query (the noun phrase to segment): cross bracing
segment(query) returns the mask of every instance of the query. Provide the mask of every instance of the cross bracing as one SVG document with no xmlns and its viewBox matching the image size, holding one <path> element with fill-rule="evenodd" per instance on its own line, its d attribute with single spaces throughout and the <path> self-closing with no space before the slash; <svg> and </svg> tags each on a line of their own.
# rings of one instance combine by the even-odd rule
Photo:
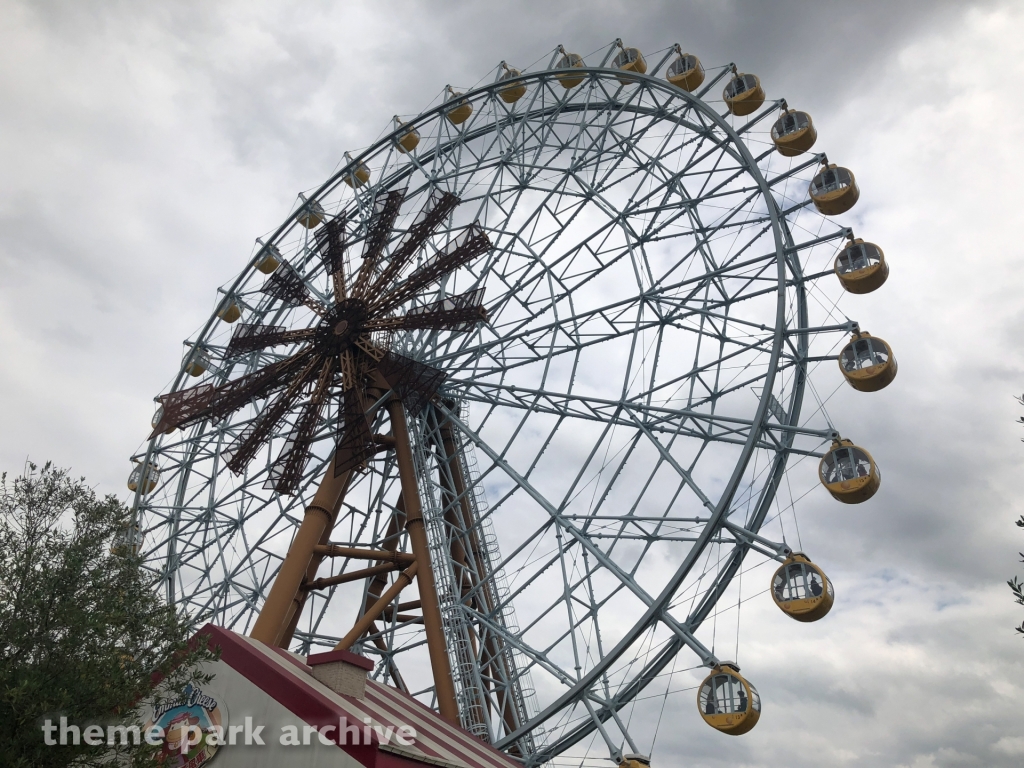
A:
<svg viewBox="0 0 1024 768">
<path fill-rule="evenodd" d="M 816 155 L 774 170 L 768 153 L 745 144 L 769 109 L 735 125 L 714 105 L 646 76 L 625 87 L 605 68 L 584 68 L 585 84 L 567 91 L 548 72 L 526 73 L 527 95 L 513 107 L 497 98 L 494 85 L 472 90 L 473 115 L 456 128 L 438 105 L 408 123 L 422 135 L 415 152 L 400 153 L 390 133 L 307 197 L 344 221 L 347 252 L 341 279 L 354 280 L 380 195 L 404 187 L 410 210 L 397 216 L 376 275 L 413 227 L 418 201 L 440 188 L 462 200 L 409 267 L 429 263 L 469 224 L 477 223 L 493 247 L 479 259 L 442 278 L 433 295 L 408 300 L 405 311 L 482 287 L 489 320 L 466 333 L 423 328 L 394 334 L 393 349 L 444 372 L 437 403 L 409 418 L 430 537 L 463 724 L 533 765 L 572 750 L 594 731 L 635 743 L 619 714 L 685 648 L 700 664 L 713 657 L 701 628 L 751 550 L 771 558 L 785 545 L 759 533 L 774 503 L 790 456 L 817 456 L 835 431 L 819 409 L 803 418 L 801 406 L 809 363 L 834 357 L 833 341 L 851 326 L 844 316 L 810 316 L 806 288 L 829 275 L 830 259 L 846 230 L 808 231 L 795 240 L 788 217 L 807 212 L 786 190 L 814 169 Z M 313 432 L 311 454 L 292 497 L 265 490 L 273 459 L 298 422 L 290 415 L 240 476 L 225 470 L 223 455 L 266 405 L 258 401 L 214 422 L 204 422 L 155 438 L 140 457 L 162 467 L 159 487 L 138 503 L 147 560 L 169 596 L 195 614 L 247 632 L 276 575 L 299 520 L 331 458 L 341 405 L 328 405 Z M 353 479 L 338 513 L 331 540 L 354 547 L 407 549 L 396 462 L 384 451 Z M 432 702 L 433 685 L 417 671 L 425 654 L 422 623 L 397 606 L 361 638 L 359 649 L 379 662 L 375 674 Z M 300 651 L 336 643 L 366 602 L 369 579 L 309 590 L 293 639 Z M 213 318 L 190 342 L 211 358 L 204 381 L 225 382 L 288 358 L 297 347 L 279 346 L 227 358 L 230 330 Z M 298 224 L 302 209 L 262 242 L 277 247 L 314 301 L 329 305 L 332 288 L 311 233 Z M 315 306 L 288 306 L 262 291 L 265 278 L 251 267 L 221 294 L 237 302 L 248 322 L 299 329 L 316 322 Z M 329 581 L 366 568 L 367 562 L 338 556 L 325 562 L 319 574 Z M 380 404 L 366 405 L 372 433 L 387 434 L 391 423 Z M 343 183 L 354 162 L 368 165 L 373 180 L 354 189 Z"/>
</svg>

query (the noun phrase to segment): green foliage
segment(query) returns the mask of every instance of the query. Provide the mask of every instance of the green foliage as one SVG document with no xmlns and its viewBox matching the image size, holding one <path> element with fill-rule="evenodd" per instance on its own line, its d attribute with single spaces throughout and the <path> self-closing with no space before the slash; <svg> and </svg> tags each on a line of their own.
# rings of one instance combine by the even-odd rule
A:
<svg viewBox="0 0 1024 768">
<path fill-rule="evenodd" d="M 99 499 L 91 488 L 48 463 L 42 469 L 30 464 L 24 475 L 9 482 L 5 472 L 0 483 L 0 765 L 39 768 L 50 766 L 118 764 L 156 765 L 153 747 L 65 746 L 45 746 L 41 725 L 47 716 L 57 723 L 62 715 L 69 723 L 110 725 L 138 723 L 136 707 L 141 700 L 169 700 L 177 697 L 188 679 L 206 682 L 210 678 L 194 674 L 195 665 L 214 656 L 205 646 L 188 648 L 190 629 L 186 619 L 164 604 L 136 550 L 125 538 L 131 523 L 130 511 L 114 496 Z"/>
<path fill-rule="evenodd" d="M 1015 577 L 1007 582 L 1013 592 L 1018 604 L 1024 605 L 1024 584 Z M 1019 527 L 1024 528 L 1024 515 L 1015 523 Z M 1019 633 L 1024 634 L 1024 620 L 1021 625 L 1016 628 Z M 1020 553 L 1023 563 L 1024 561 L 1024 551 Z"/>
</svg>

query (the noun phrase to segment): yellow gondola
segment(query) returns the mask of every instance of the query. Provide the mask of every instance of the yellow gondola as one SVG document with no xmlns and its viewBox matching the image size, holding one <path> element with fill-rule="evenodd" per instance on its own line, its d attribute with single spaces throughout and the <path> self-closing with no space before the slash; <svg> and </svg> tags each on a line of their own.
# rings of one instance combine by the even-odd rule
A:
<svg viewBox="0 0 1024 768">
<path fill-rule="evenodd" d="M 838 358 L 840 369 L 843 375 L 853 388 L 865 392 L 874 392 L 882 389 L 893 381 L 897 373 L 897 362 L 890 346 L 882 339 L 865 332 L 858 332 L 853 335 L 850 341 L 841 352 Z"/>
<path fill-rule="evenodd" d="M 299 222 L 308 229 L 312 229 L 321 224 L 327 214 L 319 203 L 315 200 L 306 201 L 298 217 Z"/>
<path fill-rule="evenodd" d="M 117 533 L 113 538 L 109 550 L 111 554 L 126 556 L 129 555 L 138 555 L 142 548 L 144 541 L 144 535 L 140 529 L 134 525 L 130 525 Z"/>
<path fill-rule="evenodd" d="M 585 67 L 585 63 L 582 57 L 574 53 L 568 53 L 561 45 L 557 48 L 563 55 L 555 65 L 555 70 L 568 70 Z M 563 87 L 567 89 L 573 88 L 579 85 L 583 82 L 585 75 L 581 74 L 561 74 L 556 77 Z"/>
<path fill-rule="evenodd" d="M 750 74 L 743 74 L 736 72 L 723 91 L 723 98 L 730 112 L 738 116 L 744 116 L 753 112 L 761 106 L 765 99 L 765 93 L 757 76 Z"/>
<path fill-rule="evenodd" d="M 370 170 L 364 163 L 361 162 L 356 165 L 357 166 L 343 177 L 346 184 L 353 188 L 359 187 L 368 182 L 370 178 Z M 347 151 L 344 155 L 350 164 L 353 160 Z"/>
<path fill-rule="evenodd" d="M 717 730 L 730 735 L 739 735 L 749 732 L 757 723 L 761 710 L 760 699 L 756 690 L 739 672 L 739 667 L 732 662 L 720 662 L 698 688 L 698 708 L 703 720 Z"/>
<path fill-rule="evenodd" d="M 185 369 L 188 374 L 193 377 L 198 377 L 208 369 L 210 364 L 210 358 L 203 349 L 194 349 L 187 358 Z"/>
<path fill-rule="evenodd" d="M 773 575 L 771 592 L 776 605 L 789 616 L 801 622 L 813 622 L 825 616 L 831 609 L 834 603 L 834 591 L 832 583 L 821 569 L 802 553 L 793 552 Z"/>
<path fill-rule="evenodd" d="M 833 443 L 829 451 L 821 460 L 819 467 L 820 481 L 834 498 L 844 503 L 854 504 L 866 501 L 876 493 L 881 481 L 880 470 L 869 453 L 849 440 L 839 439 Z"/>
<path fill-rule="evenodd" d="M 361 186 L 369 181 L 370 176 L 370 172 L 368 168 L 365 164 L 360 163 L 354 171 L 344 177 L 345 183 L 354 188 Z"/>
<path fill-rule="evenodd" d="M 676 50 L 679 55 L 668 68 L 666 78 L 670 84 L 688 92 L 691 92 L 701 85 L 705 78 L 705 72 L 698 57 L 688 53 L 682 53 L 680 48 L 677 44 Z"/>
<path fill-rule="evenodd" d="M 163 417 L 164 411 L 163 405 L 162 404 L 157 407 L 151 420 L 151 427 L 155 430 Z M 162 434 L 169 434 L 175 431 L 174 427 L 162 431 Z"/>
<path fill-rule="evenodd" d="M 634 72 L 640 74 L 645 74 L 647 70 L 646 62 L 642 54 L 639 49 L 630 47 L 623 47 L 619 42 L 620 52 L 612 61 L 612 67 L 618 69 L 623 72 Z M 637 82 L 636 78 L 623 75 L 617 77 L 622 84 L 626 85 Z"/>
<path fill-rule="evenodd" d="M 499 81 L 508 84 L 498 89 L 498 93 L 501 99 L 507 103 L 514 103 L 520 99 L 525 94 L 527 89 L 525 84 L 520 80 L 522 74 L 520 70 L 508 67 L 504 61 L 500 65 L 504 69 L 504 73 L 500 76 Z"/>
<path fill-rule="evenodd" d="M 156 487 L 159 479 L 160 471 L 156 466 L 150 463 L 143 464 L 138 462 L 133 469 L 128 479 L 127 486 L 130 491 L 135 492 L 142 488 L 141 492 L 143 495 L 151 493 Z"/>
<path fill-rule="evenodd" d="M 650 759 L 648 756 L 639 754 L 624 754 L 622 758 L 622 762 L 619 763 L 619 768 L 649 768 L 650 764 Z"/>
<path fill-rule="evenodd" d="M 283 259 L 283 257 L 278 249 L 273 245 L 265 245 L 257 258 L 255 265 L 260 272 L 268 275 L 273 273 L 279 266 Z"/>
<path fill-rule="evenodd" d="M 827 164 L 813 178 L 809 186 L 809 194 L 815 206 L 820 213 L 831 216 L 843 213 L 851 209 L 859 198 L 860 193 L 853 173 L 848 169 L 832 164 Z"/>
<path fill-rule="evenodd" d="M 421 137 L 418 131 L 414 128 L 409 128 L 398 136 L 396 140 L 396 146 L 400 153 L 405 153 L 412 152 L 418 145 Z M 395 115 L 394 120 L 400 128 L 404 123 Z"/>
<path fill-rule="evenodd" d="M 446 101 L 453 106 L 446 110 L 446 118 L 454 125 L 460 125 L 469 118 L 473 111 L 473 107 L 468 100 L 461 98 L 462 94 L 453 90 L 449 85 L 446 90 L 449 94 Z"/>
<path fill-rule="evenodd" d="M 852 241 L 837 255 L 834 266 L 835 272 L 845 290 L 855 294 L 866 294 L 878 289 L 887 280 L 889 268 L 881 248 L 874 243 L 866 242 L 859 238 Z"/>
<path fill-rule="evenodd" d="M 226 298 L 222 303 L 218 310 L 217 315 L 220 319 L 229 324 L 233 323 L 241 317 L 241 310 L 237 303 L 232 298 Z"/>
<path fill-rule="evenodd" d="M 801 111 L 791 110 L 787 108 L 773 125 L 771 131 L 771 137 L 779 153 L 784 156 L 791 157 L 797 156 L 810 149 L 815 143 L 817 136 L 813 121 L 808 113 Z"/>
</svg>

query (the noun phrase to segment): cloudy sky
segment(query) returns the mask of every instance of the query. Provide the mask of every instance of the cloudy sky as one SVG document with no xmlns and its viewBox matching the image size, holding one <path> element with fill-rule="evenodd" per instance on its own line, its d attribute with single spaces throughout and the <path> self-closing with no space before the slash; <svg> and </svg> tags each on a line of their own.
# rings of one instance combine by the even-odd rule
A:
<svg viewBox="0 0 1024 768">
<path fill-rule="evenodd" d="M 0 2 L 0 470 L 19 472 L 27 459 L 68 465 L 104 492 L 123 493 L 131 455 L 146 435 L 154 395 L 166 387 L 181 359 L 183 344 L 215 307 L 215 289 L 240 271 L 256 237 L 277 227 L 300 192 L 320 185 L 345 152 L 371 144 L 394 114 L 416 114 L 447 83 L 470 86 L 502 60 L 530 63 L 560 43 L 589 52 L 617 37 L 651 51 L 678 41 L 711 65 L 734 61 L 813 116 L 833 158 L 855 170 L 863 192 L 854 227 L 884 247 L 893 267 L 886 289 L 858 301 L 856 318 L 894 345 L 900 375 L 857 424 L 857 436 L 885 469 L 885 485 L 876 500 L 854 508 L 814 501 L 800 525 L 841 589 L 837 607 L 826 621 L 796 630 L 767 600 L 751 601 L 743 619 L 743 663 L 765 698 L 765 715 L 753 733 L 738 739 L 718 735 L 698 722 L 690 692 L 670 698 L 654 757 L 656 766 L 1021 766 L 1024 762 L 1024 640 L 1011 629 L 1024 617 L 1003 583 L 1018 566 L 1024 446 L 1014 395 L 1024 392 L 1024 256 L 1016 195 L 1024 193 L 1024 101 L 1017 96 L 1024 78 L 1024 8 L 1013 3 L 889 2 L 687 2 L 327 3 Z M 832 412 L 857 413 L 864 400 L 843 390 L 829 406 Z"/>
</svg>

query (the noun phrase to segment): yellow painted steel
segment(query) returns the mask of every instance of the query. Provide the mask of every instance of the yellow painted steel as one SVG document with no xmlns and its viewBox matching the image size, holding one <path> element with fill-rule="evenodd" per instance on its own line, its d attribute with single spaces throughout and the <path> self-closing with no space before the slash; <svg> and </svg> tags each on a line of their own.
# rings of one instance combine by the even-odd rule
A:
<svg viewBox="0 0 1024 768">
<path fill-rule="evenodd" d="M 322 223 L 326 214 L 321 205 L 316 200 L 311 200 L 306 202 L 298 219 L 301 224 L 308 229 L 313 229 Z"/>
<path fill-rule="evenodd" d="M 823 485 L 836 500 L 850 504 L 861 503 L 871 498 L 879 489 L 881 480 L 880 470 L 869 453 L 864 449 L 853 444 L 850 440 L 841 439 L 834 442 L 829 451 L 821 460 L 819 467 L 819 477 Z"/>
<path fill-rule="evenodd" d="M 262 274 L 272 274 L 279 266 L 283 258 L 278 250 L 275 246 L 269 245 L 264 248 L 256 262 L 256 267 Z"/>
<path fill-rule="evenodd" d="M 459 98 L 463 95 L 455 91 L 450 86 L 447 88 L 449 95 L 446 101 L 452 105 L 446 112 L 447 119 L 454 125 L 460 125 L 469 118 L 473 111 L 473 106 L 467 100 Z"/>
<path fill-rule="evenodd" d="M 614 59 L 612 63 L 613 68 L 618 69 L 623 72 L 634 72 L 640 74 L 645 74 L 647 70 L 647 64 L 640 50 L 636 48 L 619 46 L 623 49 Z M 620 75 L 618 78 L 622 84 L 627 85 L 636 82 L 636 78 Z"/>
<path fill-rule="evenodd" d="M 230 324 L 238 320 L 241 316 L 241 310 L 237 303 L 230 299 L 225 299 L 216 315 L 222 320 Z"/>
<path fill-rule="evenodd" d="M 723 99 L 731 113 L 738 116 L 744 116 L 753 112 L 761 106 L 765 99 L 765 94 L 759 79 L 756 75 L 740 73 L 736 72 L 723 91 Z"/>
<path fill-rule="evenodd" d="M 669 83 L 687 92 L 691 92 L 701 85 L 705 78 L 705 71 L 698 57 L 688 53 L 681 53 L 668 68 L 666 78 Z"/>
<path fill-rule="evenodd" d="M 883 389 L 893 381 L 897 373 L 897 362 L 889 344 L 882 339 L 865 332 L 854 334 L 839 355 L 838 361 L 841 372 L 851 386 L 859 391 L 873 392 Z"/>
<path fill-rule="evenodd" d="M 834 603 L 834 590 L 832 584 L 820 567 L 811 562 L 803 553 L 793 552 L 775 573 L 772 579 L 771 594 L 776 604 L 784 613 L 798 621 L 805 622 L 817 621 L 830 611 Z"/>
<path fill-rule="evenodd" d="M 555 70 L 570 70 L 584 67 L 585 63 L 582 57 L 578 54 L 566 52 L 560 45 L 559 48 L 563 55 L 555 65 Z M 579 85 L 583 82 L 585 75 L 581 74 L 561 74 L 556 77 L 563 87 L 567 89 L 573 88 Z"/>
<path fill-rule="evenodd" d="M 831 216 L 843 213 L 851 209 L 859 198 L 860 192 L 854 175 L 849 169 L 840 167 L 835 164 L 828 164 L 815 175 L 809 186 L 809 194 L 815 206 L 820 213 Z"/>
<path fill-rule="evenodd" d="M 810 115 L 806 112 L 786 109 L 771 128 L 771 137 L 779 153 L 784 156 L 791 157 L 797 156 L 810 149 L 816 141 L 817 133 Z"/>
<path fill-rule="evenodd" d="M 755 688 L 740 674 L 738 666 L 728 662 L 724 662 L 716 666 L 698 688 L 698 710 L 705 722 L 717 730 L 730 735 L 739 735 L 749 732 L 756 724 L 760 715 L 760 698 Z"/>
<path fill-rule="evenodd" d="M 157 467 L 151 464 L 145 464 L 137 463 L 130 474 L 127 484 L 128 489 L 133 492 L 138 491 L 141 484 L 143 494 L 149 494 L 156 488 L 159 479 L 160 471 Z"/>
<path fill-rule="evenodd" d="M 418 146 L 421 137 L 418 131 L 414 128 L 410 128 L 398 136 L 396 143 L 399 152 L 404 154 L 412 151 Z M 398 126 L 405 125 L 396 115 L 394 119 Z"/>
<path fill-rule="evenodd" d="M 520 99 L 525 94 L 527 89 L 525 83 L 517 79 L 521 77 L 521 71 L 517 69 L 508 67 L 502 61 L 502 65 L 505 71 L 499 79 L 500 82 L 507 82 L 508 84 L 498 89 L 498 93 L 501 99 L 507 103 L 514 103 Z"/>
<path fill-rule="evenodd" d="M 889 274 L 889 267 L 881 247 L 859 238 L 853 240 L 837 255 L 834 266 L 835 272 L 845 290 L 855 294 L 865 294 L 876 290 L 884 284 Z"/>
</svg>

